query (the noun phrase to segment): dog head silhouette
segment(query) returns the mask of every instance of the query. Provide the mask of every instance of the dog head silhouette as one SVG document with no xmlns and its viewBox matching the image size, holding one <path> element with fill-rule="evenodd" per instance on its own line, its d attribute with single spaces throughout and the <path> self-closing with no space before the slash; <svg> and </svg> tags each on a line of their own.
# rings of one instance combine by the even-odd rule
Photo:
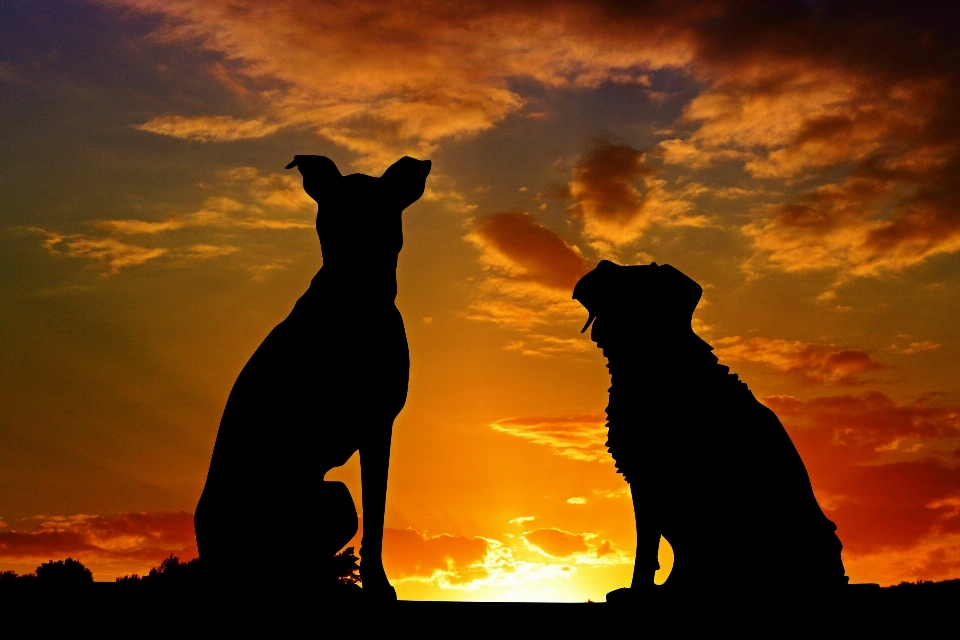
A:
<svg viewBox="0 0 960 640">
<path fill-rule="evenodd" d="M 621 266 L 603 259 L 595 269 L 583 276 L 575 286 L 572 297 L 587 309 L 589 317 L 581 332 L 593 325 L 591 339 L 599 344 L 610 338 L 631 334 L 647 336 L 652 338 L 674 336 L 693 332 L 691 325 L 692 315 L 702 295 L 702 288 L 694 281 L 672 266 L 653 263 L 649 265 Z"/>
<path fill-rule="evenodd" d="M 325 156 L 309 155 L 296 155 L 286 169 L 297 167 L 302 175 L 304 191 L 318 203 L 317 227 L 325 267 L 348 265 L 353 269 L 388 267 L 395 269 L 397 256 L 403 244 L 401 217 L 402 211 L 421 197 L 425 189 L 425 182 L 432 166 L 429 160 L 422 161 L 409 157 L 403 157 L 388 168 L 379 178 L 361 174 L 342 175 L 334 162 Z M 364 251 L 358 252 L 357 247 L 362 244 Z"/>
</svg>

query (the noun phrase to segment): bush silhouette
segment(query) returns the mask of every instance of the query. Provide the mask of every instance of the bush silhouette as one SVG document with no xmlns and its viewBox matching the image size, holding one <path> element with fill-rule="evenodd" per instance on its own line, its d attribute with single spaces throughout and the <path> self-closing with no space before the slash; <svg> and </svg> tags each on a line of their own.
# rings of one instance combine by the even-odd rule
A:
<svg viewBox="0 0 960 640">
<path fill-rule="evenodd" d="M 71 558 L 65 560 L 49 561 L 40 565 L 35 571 L 37 584 L 44 586 L 70 587 L 93 583 L 93 573 L 79 561 Z"/>
</svg>

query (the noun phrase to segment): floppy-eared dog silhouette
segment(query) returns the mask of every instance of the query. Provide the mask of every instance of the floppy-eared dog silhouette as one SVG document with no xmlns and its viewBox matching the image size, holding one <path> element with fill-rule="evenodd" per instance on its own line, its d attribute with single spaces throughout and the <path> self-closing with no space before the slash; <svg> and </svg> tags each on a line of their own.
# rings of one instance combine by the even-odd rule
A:
<svg viewBox="0 0 960 640">
<path fill-rule="evenodd" d="M 356 451 L 360 452 L 364 530 L 360 553 L 363 597 L 397 598 L 384 572 L 381 553 L 392 426 L 406 399 L 409 376 L 409 354 L 402 318 L 395 304 L 397 260 L 403 244 L 401 212 L 422 196 L 432 163 L 405 156 L 378 178 L 360 174 L 342 175 L 333 161 L 323 156 L 297 155 L 287 168 L 299 167 L 306 193 L 318 202 L 317 227 L 324 264 L 286 319 L 274 328 L 245 365 L 229 395 L 219 429 L 206 483 L 195 514 L 196 535 L 204 570 L 226 589 L 250 584 L 247 559 L 251 554 L 270 559 L 273 584 L 299 585 L 305 581 L 315 582 L 317 570 L 305 571 L 305 562 L 322 569 L 359 529 L 356 509 L 345 484 L 322 480 L 328 470 L 344 464 Z"/>
<path fill-rule="evenodd" d="M 692 315 L 703 293 L 700 285 L 670 265 L 620 266 L 605 260 L 578 282 L 572 296 L 587 309 L 591 336 L 606 356 L 612 381 L 608 409 L 608 449 L 631 488 L 637 529 L 637 554 L 631 588 L 608 593 L 608 600 L 630 597 L 653 585 L 661 534 L 672 546 L 675 556 L 674 566 L 664 588 L 704 590 L 732 586 L 814 590 L 847 584 L 836 527 L 823 513 L 814 495 L 805 465 L 777 416 L 755 398 L 746 385 L 711 353 L 713 348 L 695 334 L 691 326 Z"/>
</svg>

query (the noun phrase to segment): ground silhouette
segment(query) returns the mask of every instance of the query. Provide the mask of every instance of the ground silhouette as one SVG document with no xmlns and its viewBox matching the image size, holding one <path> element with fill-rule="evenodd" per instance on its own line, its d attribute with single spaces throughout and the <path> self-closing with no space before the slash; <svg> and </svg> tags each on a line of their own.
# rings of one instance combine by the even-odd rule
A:
<svg viewBox="0 0 960 640">
<path fill-rule="evenodd" d="M 607 594 L 610 602 L 649 593 L 658 566 L 657 555 L 661 534 L 674 549 L 675 563 L 664 588 L 671 590 L 702 590 L 775 588 L 805 591 L 831 589 L 847 584 L 836 527 L 824 514 L 815 498 L 804 463 L 775 413 L 757 401 L 746 385 L 711 353 L 713 348 L 696 335 L 691 326 L 692 315 L 703 293 L 700 285 L 669 265 L 620 266 L 605 260 L 578 282 L 572 294 L 590 313 L 583 332 L 592 324 L 591 337 L 607 358 L 612 381 L 608 408 L 608 449 L 632 490 L 638 540 L 632 587 Z"/>
<path fill-rule="evenodd" d="M 276 584 L 299 589 L 311 586 L 300 568 L 304 557 L 332 558 L 357 532 L 357 508 L 343 483 L 322 481 L 324 474 L 360 451 L 364 530 L 360 553 L 364 598 L 396 599 L 382 565 L 382 536 L 393 420 L 405 404 L 409 375 L 409 354 L 402 318 L 395 305 L 397 258 L 403 244 L 402 211 L 422 196 L 432 163 L 405 156 L 378 178 L 360 174 L 342 175 L 332 160 L 323 156 L 297 155 L 287 168 L 298 167 L 305 191 L 318 203 L 317 228 L 324 264 L 286 319 L 273 329 L 243 368 L 231 392 L 222 417 L 206 482 L 195 516 L 198 547 L 207 575 L 226 590 L 243 583 L 244 573 L 236 560 L 254 548 L 269 549 L 277 567 Z M 276 514 L 277 520 L 258 530 L 249 527 L 249 513 Z"/>
</svg>

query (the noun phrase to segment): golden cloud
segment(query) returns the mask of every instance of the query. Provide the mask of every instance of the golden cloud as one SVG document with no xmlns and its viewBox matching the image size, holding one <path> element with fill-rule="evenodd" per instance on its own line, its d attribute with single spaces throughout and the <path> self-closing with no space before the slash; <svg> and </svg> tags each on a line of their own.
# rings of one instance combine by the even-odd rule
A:
<svg viewBox="0 0 960 640">
<path fill-rule="evenodd" d="M 724 362 L 738 361 L 764 364 L 779 372 L 796 376 L 803 382 L 809 384 L 821 384 L 828 383 L 845 386 L 860 385 L 867 383 L 859 374 L 881 369 L 885 366 L 863 351 L 841 348 L 831 345 L 817 345 L 800 342 L 757 337 L 745 338 L 734 336 L 714 340 L 715 354 Z"/>
<path fill-rule="evenodd" d="M 561 4 L 527 7 L 503 4 L 493 8 L 469 3 L 455 6 L 429 0 L 406 4 L 403 11 L 385 11 L 378 2 L 358 2 L 312 8 L 293 1 L 272 2 L 269 10 L 252 1 L 106 0 L 104 2 L 163 17 L 163 25 L 156 36 L 166 40 L 195 43 L 224 56 L 216 74 L 232 92 L 259 98 L 263 114 L 254 120 L 240 120 L 225 116 L 160 116 L 140 127 L 158 133 L 211 141 L 260 136 L 282 127 L 307 127 L 380 165 L 400 153 L 427 154 L 439 140 L 481 132 L 523 108 L 524 99 L 509 87 L 509 79 L 526 78 L 551 87 L 593 87 L 605 81 L 647 83 L 643 68 L 683 64 L 691 56 L 687 44 L 649 32 L 646 43 L 589 28 L 604 12 L 587 4 Z"/>
<path fill-rule="evenodd" d="M 561 416 L 514 418 L 499 420 L 489 425 L 495 430 L 527 440 L 533 443 L 550 447 L 554 453 L 577 460 L 592 462 L 611 462 L 605 443 L 607 437 L 606 418 L 604 414 L 593 413 Z"/>
<path fill-rule="evenodd" d="M 482 588 L 523 587 L 537 581 L 571 577 L 574 572 L 573 568 L 561 561 L 538 554 L 535 560 L 523 559 L 517 555 L 526 553 L 526 548 L 513 548 L 510 544 L 489 538 L 443 535 L 429 536 L 413 529 L 400 530 L 387 528 L 384 532 L 384 565 L 392 583 L 400 589 L 411 583 L 430 583 L 443 590 L 474 591 Z M 604 559 L 604 563 L 611 563 L 611 559 Z"/>
<path fill-rule="evenodd" d="M 221 142 L 263 137 L 279 130 L 279 125 L 266 125 L 258 120 L 243 121 L 227 116 L 209 116 L 189 117 L 170 115 L 155 118 L 136 127 L 143 131 L 185 139 L 206 142 Z"/>
<path fill-rule="evenodd" d="M 427 155 L 441 142 L 483 132 L 524 109 L 528 100 L 517 88 L 517 79 L 556 89 L 591 88 L 604 83 L 635 83 L 657 94 L 651 70 L 679 68 L 702 88 L 658 149 L 665 162 L 694 171 L 722 162 L 741 167 L 745 176 L 782 185 L 813 185 L 785 202 L 781 212 L 758 211 L 744 229 L 757 253 L 747 266 L 754 271 L 835 269 L 842 277 L 871 276 L 908 267 L 940 253 L 960 251 L 960 219 L 955 214 L 960 196 L 960 143 L 955 112 L 960 81 L 952 40 L 939 29 L 949 8 L 915 12 L 896 5 L 849 12 L 840 5 L 785 4 L 772 8 L 737 1 L 636 4 L 579 1 L 495 4 L 417 0 L 394 12 L 371 0 L 311 7 L 289 0 L 270 3 L 269 9 L 251 0 L 101 0 L 105 3 L 160 17 L 156 38 L 203 48 L 221 55 L 212 72 L 255 116 L 159 114 L 140 128 L 160 134 L 210 141 L 257 137 L 287 127 L 310 129 L 360 155 L 364 169 L 382 169 L 399 154 Z M 645 174 L 636 151 L 610 145 L 587 156 L 570 183 L 589 238 L 616 245 L 632 242 L 654 219 L 674 224 L 704 224 L 683 199 L 670 194 L 664 184 Z M 810 209 L 800 217 L 824 224 L 793 224 L 797 207 Z M 863 181 L 874 181 L 872 197 L 857 195 Z M 820 189 L 835 190 L 836 198 L 816 202 Z"/>
<path fill-rule="evenodd" d="M 157 236 L 186 229 L 236 229 L 261 230 L 312 229 L 315 206 L 293 177 L 280 174 L 262 175 L 252 167 L 241 167 L 224 172 L 217 187 L 232 194 L 208 197 L 199 210 L 154 221 L 135 219 L 98 220 L 89 223 L 109 234 L 103 238 L 81 233 L 66 235 L 41 229 L 31 229 L 47 236 L 41 245 L 52 254 L 91 260 L 115 274 L 126 268 L 159 261 L 182 264 L 187 260 L 208 259 L 229 255 L 241 251 L 238 247 L 205 242 L 175 246 L 167 239 L 167 246 L 147 247 L 131 243 L 127 236 Z M 255 278 L 262 277 L 265 270 L 281 268 L 281 263 L 261 268 Z"/>
<path fill-rule="evenodd" d="M 525 540 L 547 555 L 558 558 L 564 558 L 579 554 L 585 554 L 589 549 L 586 534 L 575 534 L 562 530 L 550 528 L 551 529 L 540 529 L 523 534 Z"/>
</svg>

